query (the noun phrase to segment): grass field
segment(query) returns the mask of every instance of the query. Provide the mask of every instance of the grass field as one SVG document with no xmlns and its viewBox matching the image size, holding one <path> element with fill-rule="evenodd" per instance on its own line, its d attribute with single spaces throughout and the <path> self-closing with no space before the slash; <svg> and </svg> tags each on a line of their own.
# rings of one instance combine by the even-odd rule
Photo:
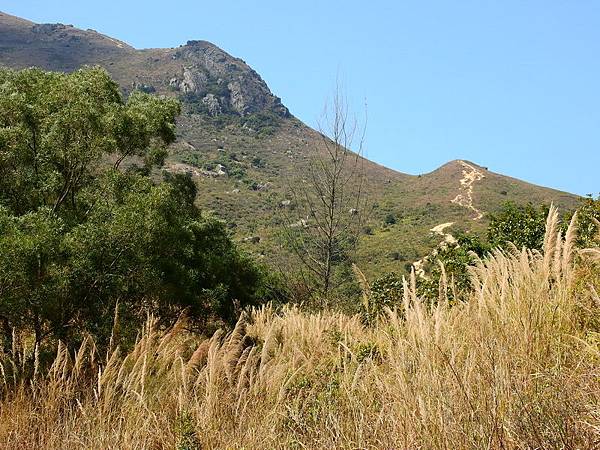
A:
<svg viewBox="0 0 600 450">
<path fill-rule="evenodd" d="M 88 339 L 74 355 L 60 345 L 49 373 L 38 371 L 36 353 L 26 348 L 16 352 L 20 357 L 2 360 L 2 390 L 0 406 L 0 440 L 4 448 L 26 449 L 125 448 L 129 449 L 272 448 L 490 448 L 497 449 L 540 448 L 591 449 L 600 446 L 600 308 L 597 248 L 584 256 L 573 249 L 574 229 L 557 240 L 555 213 L 550 215 L 544 252 L 497 253 L 473 270 L 474 293 L 468 302 L 449 307 L 442 285 L 438 305 L 428 306 L 417 297 L 408 280 L 403 301 L 372 327 L 363 326 L 360 317 L 331 312 L 310 314 L 291 307 L 278 311 L 268 307 L 244 314 L 231 334 L 218 333 L 202 341 L 186 332 L 184 319 L 169 330 L 159 330 L 151 317 L 132 350 L 123 354 L 116 349 L 107 355 L 98 354 Z"/>
</svg>

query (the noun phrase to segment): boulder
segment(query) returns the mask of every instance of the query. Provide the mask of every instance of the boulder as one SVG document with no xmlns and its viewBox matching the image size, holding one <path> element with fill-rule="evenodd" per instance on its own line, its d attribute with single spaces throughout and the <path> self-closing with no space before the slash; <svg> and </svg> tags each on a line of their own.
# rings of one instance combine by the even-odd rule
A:
<svg viewBox="0 0 600 450">
<path fill-rule="evenodd" d="M 222 112 L 222 108 L 219 99 L 213 94 L 208 93 L 202 100 L 202 102 L 206 107 L 209 114 L 214 117 L 220 115 Z"/>
</svg>

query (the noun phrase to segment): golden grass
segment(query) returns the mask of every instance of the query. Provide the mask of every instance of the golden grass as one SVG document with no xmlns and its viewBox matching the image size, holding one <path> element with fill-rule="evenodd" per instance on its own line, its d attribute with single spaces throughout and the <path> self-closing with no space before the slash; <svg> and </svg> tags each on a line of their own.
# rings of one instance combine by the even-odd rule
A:
<svg viewBox="0 0 600 450">
<path fill-rule="evenodd" d="M 474 292 L 469 302 L 449 307 L 442 288 L 440 301 L 433 309 L 424 305 L 407 282 L 404 304 L 380 319 L 376 327 L 365 327 L 359 318 L 332 312 L 308 314 L 291 307 L 278 312 L 267 307 L 242 316 L 232 333 L 217 332 L 212 338 L 198 344 L 181 323 L 162 333 L 150 319 L 133 351 L 122 356 L 117 350 L 101 361 L 89 339 L 74 356 L 61 345 L 50 372 L 25 383 L 9 374 L 20 369 L 5 358 L 2 368 L 4 386 L 0 406 L 0 441 L 4 448 L 31 449 L 120 448 L 124 449 L 199 448 L 417 448 L 432 449 L 597 448 L 600 444 L 600 303 L 587 268 L 580 273 L 573 248 L 574 226 L 563 240 L 558 233 L 555 210 L 550 213 L 544 254 L 529 251 L 497 252 L 473 270 Z"/>
</svg>

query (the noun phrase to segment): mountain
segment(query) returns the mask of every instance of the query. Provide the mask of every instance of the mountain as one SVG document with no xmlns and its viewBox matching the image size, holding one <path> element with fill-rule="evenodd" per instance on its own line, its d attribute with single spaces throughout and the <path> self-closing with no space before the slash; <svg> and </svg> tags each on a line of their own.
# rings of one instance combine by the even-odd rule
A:
<svg viewBox="0 0 600 450">
<path fill-rule="evenodd" d="M 178 122 L 178 141 L 172 148 L 165 170 L 191 172 L 199 185 L 199 202 L 229 223 L 237 237 L 254 253 L 271 258 L 276 254 L 276 234 L 287 187 L 301 178 L 310 151 L 320 148 L 322 136 L 295 118 L 256 72 L 244 62 L 206 41 L 190 41 L 177 48 L 139 49 L 93 30 L 82 30 L 64 24 L 38 24 L 0 12 L 0 66 L 18 69 L 33 66 L 56 71 L 72 71 L 84 65 L 99 65 L 104 67 L 120 85 L 125 95 L 135 89 L 181 98 L 184 111 Z M 400 173 L 365 159 L 365 173 L 368 180 L 368 193 L 374 205 L 359 250 L 361 262 L 369 274 L 390 270 L 403 271 L 408 263 L 417 260 L 454 230 L 483 231 L 488 213 L 495 210 L 505 201 L 545 203 L 553 202 L 563 209 L 574 208 L 578 196 L 531 184 L 495 173 L 472 162 L 457 160 L 448 163 L 430 173 L 416 176 Z"/>
<path fill-rule="evenodd" d="M 3 65 L 18 68 L 36 66 L 55 71 L 72 71 L 84 65 L 102 65 L 110 72 L 126 92 L 136 88 L 153 92 L 165 93 L 172 91 L 182 93 L 190 103 L 196 101 L 205 106 L 208 112 L 214 115 L 224 112 L 231 112 L 243 115 L 255 112 L 270 111 L 285 118 L 289 114 L 278 98 L 273 95 L 259 75 L 241 60 L 232 57 L 211 43 L 204 41 L 190 41 L 185 45 L 175 49 L 157 49 L 137 50 L 127 44 L 92 30 L 80 30 L 70 25 L 56 24 L 38 24 L 0 13 L 0 59 Z"/>
</svg>

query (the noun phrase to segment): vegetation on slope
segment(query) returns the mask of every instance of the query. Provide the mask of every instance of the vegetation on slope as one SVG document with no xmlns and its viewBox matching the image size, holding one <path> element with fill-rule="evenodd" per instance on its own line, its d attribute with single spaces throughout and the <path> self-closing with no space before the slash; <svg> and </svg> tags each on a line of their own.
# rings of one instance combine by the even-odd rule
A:
<svg viewBox="0 0 600 450">
<path fill-rule="evenodd" d="M 324 152 L 321 135 L 290 115 L 259 75 L 241 60 L 205 41 L 192 41 L 176 48 L 138 50 L 92 30 L 79 30 L 69 25 L 53 24 L 38 24 L 0 13 L 0 65 L 16 68 L 36 66 L 49 70 L 72 71 L 86 64 L 98 64 L 107 69 L 126 95 L 137 89 L 181 99 L 183 112 L 177 123 L 178 143 L 172 145 L 164 169 L 176 173 L 189 172 L 198 186 L 198 205 L 226 221 L 235 237 L 245 249 L 277 268 L 288 263 L 282 260 L 278 232 L 281 227 L 281 202 L 287 200 L 287 181 L 303 179 L 310 156 Z M 477 232 L 485 230 L 487 215 L 506 201 L 555 204 L 564 209 L 575 207 L 577 196 L 536 186 L 498 174 L 469 162 L 453 161 L 430 173 L 417 176 L 402 174 L 365 160 L 365 190 L 375 207 L 365 213 L 369 220 L 359 242 L 358 262 L 370 278 L 389 271 L 404 272 L 406 267 L 432 250 L 439 243 L 428 231 L 439 223 L 455 222 L 455 227 Z M 485 214 L 481 221 L 473 221 L 473 210 L 452 202 L 459 194 L 469 196 L 460 182 L 468 165 L 482 174 L 472 185 L 471 198 L 473 207 Z M 225 166 L 224 175 L 216 176 L 213 169 L 218 164 Z M 384 223 L 389 214 L 398 218 L 395 224 Z"/>
<path fill-rule="evenodd" d="M 454 300 L 458 300 L 471 291 L 470 269 L 495 249 L 527 248 L 540 251 L 543 246 L 549 205 L 537 205 L 530 204 L 520 205 L 507 201 L 501 208 L 489 215 L 487 227 L 477 233 L 460 231 L 450 234 L 445 230 L 455 224 L 451 223 L 441 224 L 431 229 L 432 235 L 443 236 L 444 240 L 426 256 L 414 264 L 406 263 L 405 270 L 409 275 L 412 270 L 416 271 L 416 280 L 418 293 L 432 300 L 437 299 L 439 282 L 444 278 L 449 286 Z M 587 197 L 581 200 L 577 210 L 576 223 L 578 230 L 577 247 L 582 248 L 600 245 L 600 198 Z M 403 294 L 397 287 L 402 285 L 403 272 L 394 271 L 375 277 L 370 291 L 374 301 L 388 302 L 390 295 L 397 298 Z M 566 233 L 566 225 L 574 217 L 574 211 L 568 211 L 563 216 L 562 234 Z"/>
</svg>

